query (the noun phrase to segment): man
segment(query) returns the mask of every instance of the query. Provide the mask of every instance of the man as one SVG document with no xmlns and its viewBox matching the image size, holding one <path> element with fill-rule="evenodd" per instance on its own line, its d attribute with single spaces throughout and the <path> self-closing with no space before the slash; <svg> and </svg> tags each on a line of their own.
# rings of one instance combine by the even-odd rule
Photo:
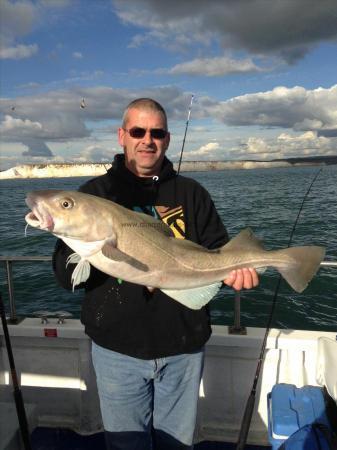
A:
<svg viewBox="0 0 337 450">
<path fill-rule="evenodd" d="M 171 299 L 158 289 L 151 290 L 145 287 L 113 278 L 93 268 L 90 277 L 84 286 L 85 294 L 81 317 L 86 332 L 92 339 L 92 355 L 96 376 L 107 446 L 111 450 L 151 450 L 188 449 L 192 448 L 200 380 L 203 366 L 203 348 L 211 333 L 210 321 L 207 307 L 197 310 L 192 310 Z M 228 242 L 227 233 L 206 190 L 193 180 L 177 175 L 171 162 L 164 156 L 170 141 L 165 110 L 153 99 L 137 99 L 129 104 L 124 114 L 122 127 L 118 131 L 118 138 L 125 155 L 116 155 L 112 168 L 104 175 L 89 181 L 79 189 L 84 192 L 104 197 L 132 209 L 154 215 L 169 225 L 177 238 L 186 238 L 209 248 L 216 248 Z M 66 269 L 66 259 L 72 251 L 61 241 L 57 241 L 53 262 L 56 275 L 61 285 L 71 290 L 71 263 Z M 244 269 L 233 272 L 224 282 L 235 289 L 250 288 L 258 284 L 258 277 L 254 269 Z"/>
</svg>

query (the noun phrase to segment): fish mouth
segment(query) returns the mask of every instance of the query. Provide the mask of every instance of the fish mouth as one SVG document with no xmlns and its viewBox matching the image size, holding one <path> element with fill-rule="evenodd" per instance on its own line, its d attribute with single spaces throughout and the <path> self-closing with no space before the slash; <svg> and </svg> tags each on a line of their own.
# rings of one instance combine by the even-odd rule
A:
<svg viewBox="0 0 337 450">
<path fill-rule="evenodd" d="M 52 216 L 40 205 L 39 205 L 33 200 L 29 196 L 26 199 L 26 204 L 33 210 L 29 212 L 25 217 L 26 222 L 31 226 L 35 228 L 40 228 L 38 229 L 52 231 L 55 225 Z"/>
</svg>

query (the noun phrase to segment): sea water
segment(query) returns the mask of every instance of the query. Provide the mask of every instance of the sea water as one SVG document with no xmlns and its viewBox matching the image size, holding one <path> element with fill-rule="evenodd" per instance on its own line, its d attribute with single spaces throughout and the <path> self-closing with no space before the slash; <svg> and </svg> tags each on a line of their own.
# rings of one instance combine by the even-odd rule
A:
<svg viewBox="0 0 337 450">
<path fill-rule="evenodd" d="M 289 168 L 215 171 L 182 174 L 198 180 L 210 193 L 231 238 L 248 225 L 269 249 L 283 248 L 287 246 L 297 216 L 305 195 L 319 167 L 293 167 Z M 89 178 L 17 179 L 0 181 L 1 192 L 0 255 L 13 255 L 32 256 L 52 254 L 56 239 L 51 234 L 28 227 L 26 238 L 24 216 L 29 211 L 24 201 L 27 191 L 43 189 L 76 189 Z M 337 331 L 337 268 L 321 268 L 308 287 L 302 294 L 295 293 L 283 280 L 280 286 L 272 325 L 276 327 L 333 331 Z M 322 169 L 305 200 L 293 237 L 292 245 L 322 245 L 326 247 L 326 260 L 337 260 L 337 166 L 327 166 Z M 50 262 L 13 262 L 14 291 L 17 314 L 30 316 L 39 310 L 57 311 L 64 310 L 71 312 L 77 318 L 80 314 L 82 291 L 68 292 L 59 287 L 55 281 Z M 269 270 L 260 276 L 260 285 L 255 289 L 241 292 L 241 325 L 264 327 L 267 322 L 278 279 L 277 271 Z M 210 303 L 212 324 L 233 324 L 234 294 L 232 288 L 224 287 Z M 1 290 L 8 310 L 8 291 L 4 263 L 0 263 Z"/>
</svg>

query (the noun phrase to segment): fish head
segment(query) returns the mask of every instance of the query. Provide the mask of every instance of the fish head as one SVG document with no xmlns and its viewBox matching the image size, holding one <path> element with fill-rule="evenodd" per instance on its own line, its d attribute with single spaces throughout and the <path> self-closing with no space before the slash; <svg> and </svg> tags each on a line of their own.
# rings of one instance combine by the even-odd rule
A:
<svg viewBox="0 0 337 450">
<path fill-rule="evenodd" d="M 29 192 L 26 197 L 26 204 L 32 209 L 25 217 L 26 222 L 32 227 L 51 232 L 56 236 L 65 237 L 82 240 L 88 242 L 102 240 L 110 237 L 113 229 L 109 215 L 104 205 L 99 204 L 101 199 L 95 196 L 75 191 L 47 190 Z"/>
</svg>

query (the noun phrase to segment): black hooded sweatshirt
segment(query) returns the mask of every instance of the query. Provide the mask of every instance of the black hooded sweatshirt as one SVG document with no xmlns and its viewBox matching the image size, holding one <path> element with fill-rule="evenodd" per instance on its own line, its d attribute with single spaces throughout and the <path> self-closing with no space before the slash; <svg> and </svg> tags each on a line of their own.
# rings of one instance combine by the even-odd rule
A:
<svg viewBox="0 0 337 450">
<path fill-rule="evenodd" d="M 196 351 L 200 349 L 210 337 L 211 331 L 208 307 L 197 310 L 189 309 L 166 295 L 157 289 L 151 294 L 146 287 L 111 277 L 92 267 L 89 279 L 79 287 L 86 289 L 81 314 L 81 320 L 85 327 L 85 331 L 96 344 L 120 353 L 143 359 L 152 359 Z M 169 225 L 177 238 L 185 238 L 211 249 L 219 247 L 228 241 L 227 233 L 207 191 L 194 180 L 176 174 L 170 161 L 165 157 L 159 177 L 149 178 L 138 177 L 125 167 L 124 155 L 116 155 L 112 166 L 105 175 L 92 179 L 80 187 L 80 191 L 108 199 L 134 210 L 148 213 L 161 219 Z M 71 289 L 71 274 L 76 265 L 70 263 L 66 269 L 66 259 L 73 251 L 58 239 L 53 256 L 53 267 L 58 281 L 65 289 Z M 132 229 L 129 237 L 132 239 Z"/>
</svg>

